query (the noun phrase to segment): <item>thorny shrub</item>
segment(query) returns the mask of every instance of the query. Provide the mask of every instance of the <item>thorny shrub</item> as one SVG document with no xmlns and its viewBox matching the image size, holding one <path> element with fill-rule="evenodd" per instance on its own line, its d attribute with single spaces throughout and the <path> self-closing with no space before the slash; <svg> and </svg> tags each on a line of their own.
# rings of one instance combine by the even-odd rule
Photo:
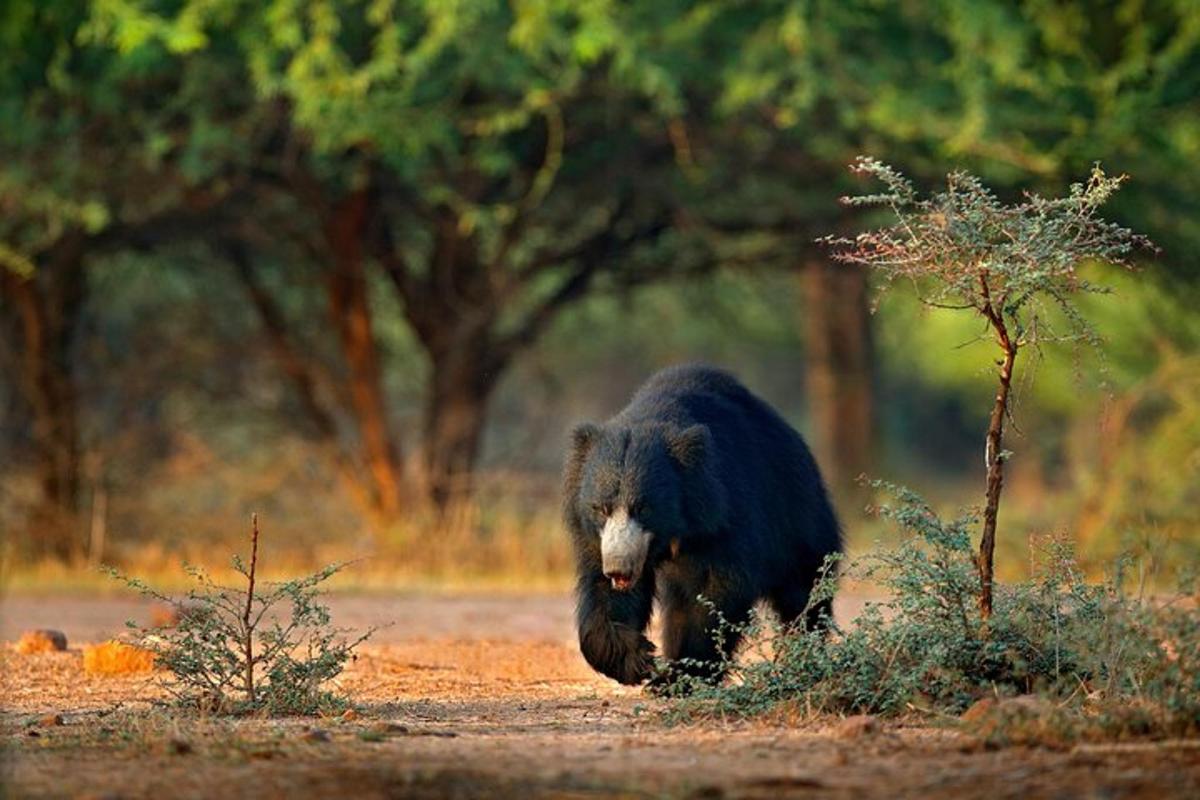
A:
<svg viewBox="0 0 1200 800">
<path fill-rule="evenodd" d="M 170 606 L 176 624 L 150 630 L 128 622 L 140 646 L 154 653 L 156 664 L 170 671 L 172 678 L 162 684 L 179 705 L 212 713 L 229 714 L 307 715 L 346 708 L 347 700 L 324 688 L 341 673 L 354 651 L 375 629 L 351 638 L 347 631 L 332 626 L 328 608 L 319 602 L 322 584 L 347 565 L 339 562 L 307 576 L 291 580 L 257 584 L 258 524 L 254 517 L 249 565 L 237 554 L 232 559 L 233 568 L 245 579 L 245 587 L 219 586 L 203 568 L 185 564 L 184 569 L 198 584 L 181 597 L 170 597 L 138 579 L 109 570 L 109 574 L 146 596 Z"/>
<path fill-rule="evenodd" d="M 940 717 L 960 713 L 978 700 L 1033 694 L 1051 702 L 1057 733 L 1075 738 L 1139 735 L 1184 735 L 1200 732 L 1200 624 L 1193 599 L 1185 591 L 1168 601 L 1146 597 L 1143 579 L 1133 586 L 1133 564 L 1119 560 L 1103 584 L 1085 582 L 1068 544 L 1053 537 L 1035 545 L 1038 569 L 1028 582 L 997 586 L 995 614 L 984 624 L 973 614 L 979 582 L 969 532 L 978 520 L 973 513 L 945 522 L 914 492 L 884 482 L 872 483 L 895 500 L 876 509 L 902 530 L 900 543 L 837 569 L 844 576 L 875 580 L 886 592 L 887 599 L 868 603 L 856 620 L 844 629 L 830 621 L 827 630 L 785 629 L 758 613 L 741 630 L 752 644 L 723 664 L 730 678 L 720 685 L 685 676 L 676 677 L 665 692 L 678 700 L 667 711 L 671 719 L 760 716 L 784 709 L 806 715 L 826 713 L 923 714 Z M 833 569 L 813 592 L 813 605 L 833 594 Z M 727 635 L 734 627 L 717 615 L 718 635 Z"/>
</svg>

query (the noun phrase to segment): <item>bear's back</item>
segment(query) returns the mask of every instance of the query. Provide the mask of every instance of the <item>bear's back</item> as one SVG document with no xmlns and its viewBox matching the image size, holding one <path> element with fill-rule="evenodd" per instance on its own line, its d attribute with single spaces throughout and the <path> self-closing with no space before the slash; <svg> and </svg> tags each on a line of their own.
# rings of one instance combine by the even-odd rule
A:
<svg viewBox="0 0 1200 800">
<path fill-rule="evenodd" d="M 654 374 L 638 389 L 627 406 L 613 421 L 618 423 L 635 424 L 646 422 L 674 422 L 685 425 L 698 422 L 706 424 L 715 430 L 749 421 L 775 434 L 784 431 L 798 439 L 798 434 L 766 403 L 753 394 L 735 378 L 725 371 L 703 364 L 686 364 L 666 368 Z"/>
</svg>

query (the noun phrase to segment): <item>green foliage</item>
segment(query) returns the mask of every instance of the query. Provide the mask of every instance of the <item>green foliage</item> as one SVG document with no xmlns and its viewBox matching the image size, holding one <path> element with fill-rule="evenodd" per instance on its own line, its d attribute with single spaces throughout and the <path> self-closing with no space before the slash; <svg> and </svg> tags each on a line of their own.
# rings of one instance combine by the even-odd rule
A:
<svg viewBox="0 0 1200 800">
<path fill-rule="evenodd" d="M 1090 557 L 1111 556 L 1120 548 L 1133 546 L 1157 563 L 1195 562 L 1200 552 L 1196 533 L 1200 528 L 1200 359 L 1193 355 L 1184 356 L 1164 344 L 1159 352 L 1160 366 L 1144 379 L 1107 400 L 1100 423 L 1077 424 L 1068 439 L 1065 462 L 1075 491 L 1077 534 L 1081 544 L 1090 546 Z M 1121 538 L 1144 540 L 1132 543 Z"/>
<path fill-rule="evenodd" d="M 84 43 L 108 45 L 126 63 L 157 71 L 176 63 L 194 71 L 206 63 L 252 87 L 265 106 L 286 99 L 288 124 L 313 142 L 323 177 L 341 188 L 362 182 L 368 162 L 380 161 L 413 201 L 451 209 L 464 228 L 478 231 L 487 253 L 501 247 L 505 226 L 560 192 L 587 188 L 589 176 L 653 152 L 657 193 L 678 182 L 709 210 L 755 235 L 776 232 L 781 218 L 813 235 L 837 215 L 823 211 L 829 187 L 839 185 L 841 164 L 864 147 L 879 149 L 925 178 L 949 158 L 1005 186 L 1034 174 L 1048 183 L 1085 168 L 1090 152 L 1119 160 L 1144 179 L 1121 214 L 1175 242 L 1196 239 L 1194 162 L 1200 133 L 1194 108 L 1200 29 L 1193 4 L 1160 0 L 1116 14 L 1088 3 L 1014 6 L 1001 0 L 978 3 L 969 14 L 955 4 L 736 2 L 431 2 L 427 0 L 278 0 L 250 5 L 236 0 L 189 0 L 170 4 L 136 1 L 82 3 Z M 209 131 L 234 124 L 227 114 L 197 113 Z M 570 218 L 603 196 L 593 181 Z M 202 97 L 199 107 L 230 105 Z M 1193 266 L 1180 258 L 1172 267 L 1189 272 Z M 548 224 L 538 234 L 557 235 Z"/>
<path fill-rule="evenodd" d="M 168 596 L 142 581 L 109 569 L 109 574 L 144 595 L 168 605 L 176 621 L 171 626 L 147 630 L 129 622 L 141 645 L 155 653 L 156 663 L 170 671 L 175 680 L 163 684 L 181 706 L 219 714 L 309 715 L 344 708 L 347 701 L 324 687 L 341 673 L 356 647 L 369 637 L 374 629 L 350 639 L 345 631 L 332 626 L 328 608 L 319 602 L 320 585 L 340 571 L 346 564 L 334 564 L 302 578 L 267 584 L 267 592 L 256 591 L 257 527 L 255 522 L 252 562 L 247 565 L 238 554 L 231 559 L 234 569 L 246 579 L 246 588 L 217 585 L 202 568 L 186 564 L 184 569 L 197 585 L 181 597 Z"/>
<path fill-rule="evenodd" d="M 920 497 L 905 489 L 876 482 L 874 486 L 895 498 L 877 510 L 901 529 L 904 538 L 895 548 L 878 551 L 841 571 L 847 576 L 874 580 L 888 593 L 888 600 L 869 602 L 851 626 L 823 631 L 783 630 L 760 616 L 744 627 L 754 649 L 724 664 L 732 679 L 721 685 L 681 676 L 666 691 L 679 699 L 669 713 L 679 719 L 700 716 L 756 716 L 788 708 L 807 713 L 956 714 L 981 698 L 1035 694 L 1052 699 L 1075 717 L 1080 731 L 1095 730 L 1096 719 L 1129 720 L 1129 708 L 1137 707 L 1145 734 L 1179 734 L 1200 731 L 1200 633 L 1196 609 L 1186 597 L 1165 604 L 1127 593 L 1129 564 L 1120 561 L 1105 584 L 1086 583 L 1063 541 L 1048 539 L 1037 552 L 1038 572 L 1030 582 L 999 587 L 994 615 L 984 626 L 973 615 L 978 582 L 968 530 L 975 520 L 971 514 L 946 523 Z M 815 591 L 813 603 L 833 591 L 828 579 Z"/>
<path fill-rule="evenodd" d="M 1030 358 L 1017 363 L 1014 381 L 1017 404 L 1032 410 L 1030 415 L 1061 425 L 1065 419 L 1086 413 L 1088 421 L 1106 393 L 1130 391 L 1150 378 L 1171 351 L 1190 353 L 1200 348 L 1200 316 L 1193 313 L 1197 299 L 1196 294 L 1147 271 L 1136 271 L 1092 262 L 1081 267 L 1081 279 L 1111 289 L 1111 293 L 1087 293 L 1076 296 L 1079 313 L 1103 339 L 1103 348 L 1070 345 L 1029 351 Z M 994 344 L 979 335 L 979 321 L 956 310 L 929 307 L 910 293 L 894 292 L 881 301 L 874 319 L 880 365 L 886 380 L 907 379 L 920 384 L 914 389 L 934 392 L 948 401 L 976 408 L 981 397 L 979 389 L 981 365 L 989 362 Z M 1064 330 L 1067 322 L 1051 308 L 1051 327 Z M 1042 444 L 1026 437 L 1026 445 Z"/>
<path fill-rule="evenodd" d="M 234 227 L 267 263 L 263 282 L 291 322 L 293 338 L 339 376 L 322 298 L 309 296 L 338 254 L 314 245 L 339 197 L 368 183 L 384 198 L 378 215 L 394 224 L 394 245 L 418 279 L 429 273 L 437 237 L 488 285 L 504 286 L 542 261 L 568 281 L 579 243 L 606 231 L 654 231 L 654 243 L 608 242 L 606 271 L 587 290 L 685 272 L 704 259 L 757 268 L 809 259 L 813 235 L 855 224 L 827 198 L 847 184 L 842 166 L 856 151 L 880 152 L 923 181 L 953 160 L 1006 192 L 1033 179 L 1042 190 L 1084 170 L 1097 153 L 1138 175 L 1113 201 L 1114 218 L 1152 233 L 1166 248 L 1163 267 L 1192 278 L 1200 232 L 1200 113 L 1200 5 L 1179 0 L 1013 4 L 1004 0 L 917 3 L 676 0 L 630 2 L 373 0 L 43 0 L 4 4 L 0 20 L 0 269 L 26 276 L 70 257 L 86 261 L 89 316 L 72 351 L 85 371 L 79 398 L 85 441 L 106 451 L 104 473 L 131 472 L 113 513 L 155 532 L 132 489 L 177 437 L 211 440 L 212 429 L 139 414 L 155 445 L 131 459 L 106 420 L 116 406 L 160 408 L 206 403 L 207 372 L 176 368 L 189 354 L 224 347 L 219 328 L 246 315 L 244 297 L 213 293 L 227 280 L 221 252 L 183 263 L 174 249 L 184 237 L 218 246 Z M 103 253 L 146 258 L 148 296 L 167 307 L 177 302 L 162 275 L 186 269 L 196 289 L 186 315 L 215 320 L 184 337 L 145 330 L 166 370 L 146 368 L 146 347 L 103 340 L 92 333 L 131 318 Z M 404 309 L 428 307 L 373 288 L 392 279 L 372 263 L 374 333 L 386 343 L 383 370 L 406 454 L 430 380 Z M 656 364 L 673 358 L 665 328 L 702 356 L 740 362 L 739 336 L 779 338 L 785 315 L 715 288 L 731 318 L 767 322 L 731 328 L 690 316 L 686 327 L 648 317 Z M 309 434 L 296 407 L 256 363 L 222 376 L 216 437 L 228 443 L 245 437 L 238 406 L 255 403 L 296 442 Z M 629 314 L 624 296 L 602 297 L 605 330 L 586 330 L 587 317 L 562 321 L 586 331 L 553 354 L 522 360 L 558 398 L 594 371 L 577 369 L 579 349 L 602 353 L 613 340 L 640 354 L 647 349 L 621 330 Z M 555 461 L 558 436 L 521 389 L 522 412 L 492 413 L 488 439 L 534 441 Z M 526 292 L 507 291 L 492 339 L 504 339 L 566 283 L 542 277 Z M 938 381 L 974 382 L 975 368 L 929 349 L 911 348 L 879 360 L 901 375 L 905 356 L 936 363 Z M 1046 369 L 1059 408 L 1076 399 L 1061 370 Z M 458 306 L 469 296 L 456 280 L 432 282 Z M 1131 365 L 1141 367 L 1144 336 L 1122 338 Z M 1150 312 L 1128 327 L 1158 332 L 1164 317 Z M 595 372 L 627 368 L 627 358 L 608 356 Z M 248 326 L 234 338 L 239 350 L 260 329 Z M 952 335 L 922 324 L 919 333 L 943 341 Z M 510 433 L 513 418 L 536 433 Z M 654 304 L 675 285 L 645 296 Z"/>
</svg>

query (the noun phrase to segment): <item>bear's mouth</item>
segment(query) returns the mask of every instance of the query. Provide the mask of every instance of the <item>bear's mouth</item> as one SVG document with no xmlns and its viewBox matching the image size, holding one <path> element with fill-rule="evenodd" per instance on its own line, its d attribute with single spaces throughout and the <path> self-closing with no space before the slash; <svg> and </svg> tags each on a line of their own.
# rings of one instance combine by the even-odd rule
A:
<svg viewBox="0 0 1200 800">
<path fill-rule="evenodd" d="M 610 579 L 613 589 L 620 591 L 626 591 L 633 587 L 634 581 L 633 577 L 626 573 L 618 572 L 614 572 L 606 576 Z"/>
</svg>

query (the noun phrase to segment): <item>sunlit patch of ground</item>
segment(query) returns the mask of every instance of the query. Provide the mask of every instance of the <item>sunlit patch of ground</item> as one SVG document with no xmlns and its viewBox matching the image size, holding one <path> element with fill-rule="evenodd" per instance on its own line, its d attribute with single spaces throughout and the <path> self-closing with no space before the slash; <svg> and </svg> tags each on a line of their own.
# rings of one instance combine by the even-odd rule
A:
<svg viewBox="0 0 1200 800">
<path fill-rule="evenodd" d="M 363 649 L 340 682 L 359 706 L 348 718 L 223 720 L 163 711 L 146 702 L 161 695 L 152 676 L 87 676 L 81 668 L 83 635 L 109 636 L 126 616 L 149 613 L 145 609 L 93 600 L 29 604 L 10 599 L 4 609 L 6 640 L 12 627 L 50 626 L 44 616 L 57 615 L 71 640 L 68 652 L 22 655 L 5 648 L 3 720 L 11 795 L 18 797 L 418 797 L 866 797 L 1200 797 L 1200 750 L 1184 742 L 1055 751 L 1017 748 L 988 752 L 954 731 L 889 724 L 877 732 L 848 739 L 832 735 L 836 721 L 791 728 L 775 724 L 718 724 L 668 728 L 657 715 L 661 702 L 596 676 L 576 653 L 571 635 L 569 599 L 554 597 L 443 599 L 409 597 L 338 600 L 334 619 L 344 624 L 396 621 Z"/>
</svg>

